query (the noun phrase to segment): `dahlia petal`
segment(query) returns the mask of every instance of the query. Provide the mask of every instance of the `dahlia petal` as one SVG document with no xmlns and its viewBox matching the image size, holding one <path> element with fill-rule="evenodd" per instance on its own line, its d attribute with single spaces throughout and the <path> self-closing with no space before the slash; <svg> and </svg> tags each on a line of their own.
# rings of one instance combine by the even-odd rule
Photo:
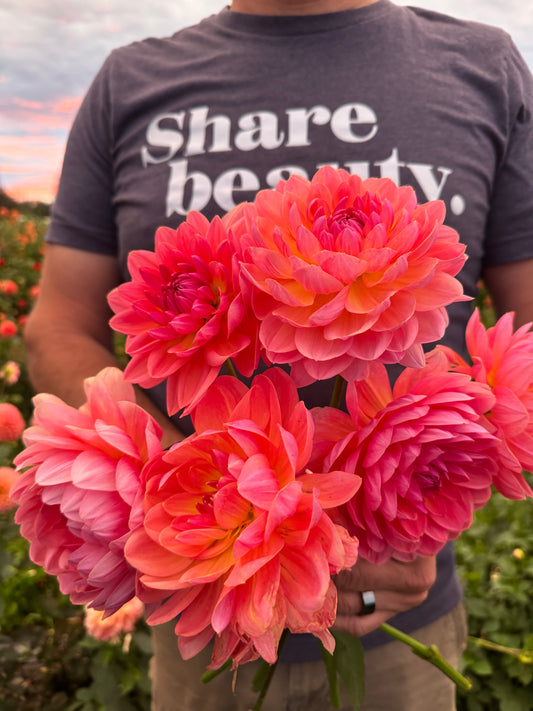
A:
<svg viewBox="0 0 533 711">
<path fill-rule="evenodd" d="M 293 269 L 293 278 L 297 280 L 305 289 L 316 294 L 328 294 L 335 293 L 344 285 L 341 280 L 323 270 L 320 266 L 313 264 L 309 264 L 293 256 L 290 261 Z"/>
<path fill-rule="evenodd" d="M 167 410 L 169 415 L 175 414 L 183 408 L 183 415 L 190 414 L 191 410 L 196 406 L 207 390 L 212 385 L 218 374 L 218 368 L 213 368 L 207 365 L 207 363 L 196 360 L 192 360 L 185 363 L 179 374 L 173 374 L 169 376 L 167 384 Z"/>
<path fill-rule="evenodd" d="M 302 484 L 298 481 L 293 481 L 280 490 L 276 495 L 267 516 L 265 531 L 265 541 L 268 541 L 273 532 L 288 518 L 294 515 L 298 507 L 302 492 Z"/>
<path fill-rule="evenodd" d="M 333 508 L 344 503 L 353 497 L 361 484 L 361 478 L 352 474 L 341 471 L 335 471 L 326 473 L 318 473 L 306 472 L 298 477 L 298 482 L 302 484 L 303 490 L 310 493 L 316 490 L 319 503 L 323 509 Z"/>
<path fill-rule="evenodd" d="M 316 380 L 327 380 L 332 378 L 337 375 L 341 374 L 344 378 L 346 369 L 353 364 L 352 358 L 348 353 L 337 358 L 326 361 L 317 361 L 310 359 L 303 359 L 302 364 L 310 379 L 302 383 L 297 383 L 294 365 L 291 374 L 298 387 L 300 387 Z"/>
<path fill-rule="evenodd" d="M 333 340 L 329 341 L 324 338 L 324 334 L 322 328 L 309 328 L 305 329 L 298 329 L 295 334 L 295 344 L 298 351 L 305 357 L 313 360 L 322 361 L 328 361 L 343 355 L 347 353 L 351 345 L 350 341 Z"/>
<path fill-rule="evenodd" d="M 69 483 L 72 479 L 71 473 L 72 467 L 72 458 L 68 456 L 68 452 L 65 453 L 61 452 L 57 454 L 52 454 L 42 461 L 43 457 L 42 453 L 38 454 L 41 461 L 35 470 L 35 482 L 41 486 L 49 486 L 57 484 L 64 484 Z M 26 465 L 31 464 L 31 460 L 26 462 L 23 457 L 19 456 L 15 462 L 19 468 Z"/>
<path fill-rule="evenodd" d="M 220 376 L 214 382 L 207 391 L 202 400 L 202 407 L 195 408 L 192 415 L 195 432 L 200 433 L 207 430 L 213 430 L 220 429 L 229 418 L 232 411 L 247 391 L 246 386 L 242 382 L 235 378 L 230 376 Z"/>
<path fill-rule="evenodd" d="M 343 284 L 348 284 L 357 280 L 367 269 L 367 265 L 364 260 L 349 254 L 323 251 L 317 254 L 315 258 L 319 266 L 326 274 L 334 277 L 339 287 Z"/>
<path fill-rule="evenodd" d="M 353 336 L 350 340 L 350 347 L 348 353 L 350 356 L 364 360 L 371 361 L 378 359 L 390 343 L 392 335 L 390 332 L 366 332 L 366 333 Z"/>
<path fill-rule="evenodd" d="M 281 322 L 274 317 L 264 319 L 261 323 L 259 336 L 262 343 L 267 350 L 276 353 L 285 353 L 296 352 L 295 340 L 295 331 L 293 327 Z"/>
<path fill-rule="evenodd" d="M 307 306 L 312 304 L 315 297 L 314 292 L 307 289 L 302 285 L 295 281 L 284 281 L 282 284 L 272 279 L 265 279 L 265 288 L 272 297 L 284 304 L 295 307 L 302 306 Z"/>
<path fill-rule="evenodd" d="M 308 543 L 305 558 L 301 553 L 291 549 L 284 550 L 281 565 L 281 584 L 284 594 L 292 604 L 302 610 L 313 610 L 324 601 L 330 582 L 330 574 L 327 559 L 320 547 L 315 544 Z"/>
<path fill-rule="evenodd" d="M 256 268 L 266 276 L 274 278 L 285 279 L 291 278 L 292 272 L 290 264 L 286 258 L 280 254 L 269 249 L 256 247 L 250 250 L 250 255 Z"/>
<path fill-rule="evenodd" d="M 381 306 L 390 297 L 391 293 L 389 287 L 378 287 L 368 288 L 362 280 L 357 280 L 350 284 L 345 303 L 348 311 L 355 314 L 368 314 Z"/>
<path fill-rule="evenodd" d="M 228 484 L 217 492 L 214 498 L 214 512 L 217 523 L 223 528 L 228 529 L 236 528 L 240 525 L 245 523 L 251 508 L 248 501 L 238 494 L 237 489 L 237 483 L 233 484 Z"/>
<path fill-rule="evenodd" d="M 147 622 L 151 625 L 158 625 L 174 619 L 186 608 L 193 603 L 203 590 L 203 586 L 197 586 L 182 590 L 179 590 L 174 593 L 166 600 L 158 605 L 155 609 L 147 618 Z"/>
<path fill-rule="evenodd" d="M 191 659 L 201 652 L 210 642 L 214 635 L 214 631 L 209 625 L 200 633 L 191 637 L 179 636 L 177 640 L 177 645 L 181 656 L 184 661 Z"/>
<path fill-rule="evenodd" d="M 238 491 L 243 497 L 262 509 L 268 511 L 279 491 L 279 484 L 268 460 L 263 454 L 256 454 L 249 457 L 244 464 L 241 474 L 238 481 Z"/>
<path fill-rule="evenodd" d="M 116 464 L 106 455 L 100 452 L 85 451 L 81 453 L 73 460 L 71 473 L 73 482 L 76 486 L 90 490 L 107 491 L 111 492 L 116 490 L 115 471 Z"/>
<path fill-rule="evenodd" d="M 266 542 L 262 540 L 248 549 L 242 547 L 244 553 L 237 556 L 237 562 L 225 580 L 225 584 L 228 588 L 240 585 L 256 574 L 262 568 L 268 563 L 277 557 L 284 548 L 284 543 L 282 537 L 276 533 L 273 533 Z M 238 543 L 243 544 L 245 535 L 251 527 L 250 525 L 246 530 L 239 538 Z M 241 547 L 237 548 L 237 543 L 235 547 L 236 554 L 240 553 Z M 248 540 L 245 543 L 251 542 L 251 536 L 246 536 Z M 261 523 L 264 532 L 264 519 Z"/>
</svg>

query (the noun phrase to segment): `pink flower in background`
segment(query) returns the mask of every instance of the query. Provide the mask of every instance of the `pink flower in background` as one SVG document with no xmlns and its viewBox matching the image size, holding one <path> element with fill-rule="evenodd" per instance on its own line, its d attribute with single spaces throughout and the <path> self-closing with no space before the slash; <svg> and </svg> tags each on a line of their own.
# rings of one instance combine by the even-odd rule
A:
<svg viewBox="0 0 533 711">
<path fill-rule="evenodd" d="M 2 378 L 6 384 L 10 386 L 16 384 L 20 377 L 20 368 L 18 364 L 14 361 L 7 361 L 4 365 L 0 370 L 0 378 Z"/>
<path fill-rule="evenodd" d="M 0 469 L 0 513 L 8 511 L 16 507 L 16 505 L 10 495 L 10 491 L 13 486 L 19 479 L 19 475 L 14 468 L 2 466 Z"/>
<path fill-rule="evenodd" d="M 19 409 L 14 405 L 10 403 L 0 403 L 0 442 L 9 442 L 18 440 L 21 437 L 25 427 L 25 421 Z"/>
<path fill-rule="evenodd" d="M 461 286 L 455 278 L 465 260 L 464 249 L 455 231 L 443 225 L 445 210 L 443 202 L 436 201 L 418 206 L 412 187 L 398 187 L 388 179 L 361 179 L 343 171 L 324 166 L 309 181 L 299 176 L 280 182 L 277 188 L 260 192 L 253 204 L 239 206 L 225 217 L 225 223 L 245 247 L 242 266 L 243 273 L 252 286 L 252 306 L 261 323 L 260 338 L 267 362 L 292 364 L 292 375 L 298 387 L 339 374 L 349 381 L 364 377 L 368 363 L 376 360 L 418 367 L 423 366 L 422 344 L 441 339 L 448 321 L 444 306 L 464 298 Z"/>
<path fill-rule="evenodd" d="M 473 365 L 468 365 L 449 348 L 441 347 L 455 369 L 471 376 L 475 381 L 489 385 L 496 400 L 487 417 L 501 441 L 502 464 L 494 480 L 495 487 L 505 496 L 512 499 L 523 499 L 527 496 L 533 496 L 533 491 L 522 475 L 522 470 L 533 471 L 533 334 L 530 322 L 513 331 L 514 314 L 510 312 L 501 317 L 493 327 L 487 328 L 482 324 L 479 313 L 476 309 L 470 318 L 466 331 L 466 344 Z"/>
<path fill-rule="evenodd" d="M 15 517 L 23 536 L 29 540 L 31 558 L 47 572 L 58 577 L 61 589 L 76 604 L 90 604 L 99 610 L 115 611 L 135 594 L 135 571 L 125 560 L 123 550 L 131 531 L 143 523 L 140 473 L 144 463 L 161 451 L 161 430 L 152 417 L 136 404 L 133 386 L 124 382 L 120 370 L 107 367 L 95 377 L 85 380 L 87 402 L 78 409 L 68 406 L 55 396 L 44 394 L 35 397 L 34 425 L 24 432 L 25 449 L 14 459 L 17 468 L 26 469 L 10 494 L 19 507 Z"/>
<path fill-rule="evenodd" d="M 312 447 L 314 424 L 290 377 L 277 368 L 255 377 L 250 390 L 235 378 L 219 377 L 193 415 L 196 434 L 172 447 L 145 467 L 146 487 L 144 528 L 134 531 L 126 546 L 127 559 L 140 571 L 139 597 L 149 604 L 168 598 L 148 619 L 152 625 L 180 616 L 175 628 L 182 657 L 193 657 L 215 636 L 212 667 L 217 668 L 231 656 L 235 666 L 260 656 L 268 662 L 276 661 L 278 640 L 285 626 L 294 632 L 313 632 L 330 650 L 334 642 L 327 628 L 333 624 L 336 612 L 336 591 L 330 575 L 356 562 L 357 542 L 331 520 L 325 511 L 353 497 L 359 483 L 358 477 L 342 472 L 312 473 L 306 469 Z"/>
<path fill-rule="evenodd" d="M 126 379 L 149 388 L 167 379 L 167 407 L 170 415 L 184 408 L 187 413 L 194 407 L 218 374 L 225 361 L 230 358 L 243 375 L 251 376 L 258 363 L 257 324 L 244 307 L 239 285 L 235 247 L 218 217 L 210 224 L 200 213 L 190 213 L 176 231 L 165 227 L 156 231 L 155 252 L 138 250 L 130 253 L 128 263 L 133 280 L 120 286 L 109 295 L 109 302 L 116 315 L 111 320 L 112 327 L 127 335 L 126 350 L 132 358 L 125 370 Z"/>
<path fill-rule="evenodd" d="M 133 632 L 137 623 L 143 614 L 144 609 L 144 605 L 137 597 L 133 597 L 118 610 L 110 616 L 105 616 L 104 612 L 89 608 L 85 609 L 84 625 L 88 634 L 97 639 L 102 641 L 117 642 L 122 634 L 127 634 Z"/>
<path fill-rule="evenodd" d="M 482 414 L 490 409 L 494 399 L 488 388 L 472 381 L 467 375 L 447 372 L 447 359 L 440 353 L 434 352 L 423 369 L 405 369 L 391 392 L 384 366 L 378 363 L 372 365 L 368 380 L 348 384 L 347 405 L 353 424 L 353 432 L 334 444 L 326 461 L 328 466 L 354 472 L 362 477 L 362 485 L 351 500 L 340 509 L 349 531 L 360 539 L 360 556 L 378 564 L 392 557 L 408 562 L 418 555 L 429 556 L 438 552 L 448 540 L 453 539 L 471 525 L 473 511 L 483 506 L 491 495 L 491 485 L 497 472 L 497 441 L 488 430 Z"/>
</svg>

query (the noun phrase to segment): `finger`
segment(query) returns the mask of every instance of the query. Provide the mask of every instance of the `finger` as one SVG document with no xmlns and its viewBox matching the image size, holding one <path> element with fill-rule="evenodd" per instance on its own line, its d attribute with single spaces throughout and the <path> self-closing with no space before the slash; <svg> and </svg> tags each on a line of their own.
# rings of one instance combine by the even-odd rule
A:
<svg viewBox="0 0 533 711">
<path fill-rule="evenodd" d="M 420 593 L 412 594 L 395 592 L 387 590 L 374 590 L 375 602 L 375 610 L 382 612 L 390 617 L 415 607 L 422 603 L 427 598 L 427 593 Z M 357 616 L 362 614 L 364 606 L 360 592 L 348 591 L 343 591 L 338 593 L 337 604 L 337 617 L 344 617 Z"/>
<path fill-rule="evenodd" d="M 372 589 L 377 590 L 396 590 L 408 593 L 415 594 L 428 591 L 435 581 L 436 577 L 436 559 L 432 557 L 424 558 L 420 557 L 411 562 L 406 563 L 392 559 L 380 565 L 376 565 L 360 558 L 350 570 L 342 571 L 334 577 L 338 590 L 359 591 Z"/>
<path fill-rule="evenodd" d="M 369 633 L 379 628 L 381 624 L 391 618 L 395 614 L 390 612 L 380 610 L 376 610 L 373 614 L 361 616 L 359 615 L 338 615 L 333 627 L 334 630 L 342 631 L 359 637 Z"/>
</svg>

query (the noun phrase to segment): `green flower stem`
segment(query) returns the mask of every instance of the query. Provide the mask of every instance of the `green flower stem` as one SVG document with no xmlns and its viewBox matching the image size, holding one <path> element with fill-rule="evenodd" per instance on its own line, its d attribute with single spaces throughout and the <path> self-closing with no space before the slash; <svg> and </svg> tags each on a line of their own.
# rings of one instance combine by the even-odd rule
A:
<svg viewBox="0 0 533 711">
<path fill-rule="evenodd" d="M 225 366 L 227 371 L 228 371 L 228 374 L 234 377 L 238 377 L 237 372 L 234 365 L 232 361 L 228 358 L 225 362 Z"/>
<path fill-rule="evenodd" d="M 270 666 L 269 670 L 258 696 L 256 702 L 251 711 L 260 711 L 262 707 L 265 698 L 279 661 L 283 647 L 289 635 L 289 631 L 286 627 L 282 634 L 278 646 L 277 659 L 275 663 Z"/>
<path fill-rule="evenodd" d="M 384 622 L 380 627 L 380 629 L 394 638 L 408 645 L 417 656 L 431 663 L 440 670 L 454 682 L 458 688 L 467 691 L 471 689 L 472 685 L 470 681 L 451 666 L 442 656 L 436 645 L 427 646 L 423 644 L 406 634 Z"/>
<path fill-rule="evenodd" d="M 344 391 L 345 381 L 339 374 L 336 378 L 331 398 L 330 406 L 339 410 L 342 397 Z"/>
<path fill-rule="evenodd" d="M 208 683 L 218 676 L 226 670 L 231 667 L 232 663 L 232 659 L 230 657 L 220 668 L 213 670 L 207 670 L 201 675 L 201 679 L 202 683 Z"/>
<path fill-rule="evenodd" d="M 469 636 L 467 640 L 479 647 L 509 655 L 516 658 L 524 664 L 533 664 L 533 650 L 526 650 L 508 647 L 490 641 L 485 639 Z"/>
</svg>

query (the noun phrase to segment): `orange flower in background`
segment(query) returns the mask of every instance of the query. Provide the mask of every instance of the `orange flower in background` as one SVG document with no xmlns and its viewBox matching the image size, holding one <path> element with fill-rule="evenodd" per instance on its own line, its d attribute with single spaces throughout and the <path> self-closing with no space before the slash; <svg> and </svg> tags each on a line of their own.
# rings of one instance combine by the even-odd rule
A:
<svg viewBox="0 0 533 711">
<path fill-rule="evenodd" d="M 16 324 L 12 321 L 8 319 L 0 321 L 0 338 L 11 338 L 15 336 L 18 332 L 18 328 Z"/>
<path fill-rule="evenodd" d="M 260 339 L 267 362 L 292 364 L 291 374 L 298 387 L 339 374 L 349 381 L 364 377 L 368 363 L 376 360 L 416 367 L 424 365 L 422 344 L 441 339 L 448 322 L 445 306 L 464 299 L 461 285 L 455 278 L 466 258 L 457 233 L 443 224 L 446 209 L 440 200 L 418 205 L 412 187 L 398 187 L 388 179 L 361 179 L 343 171 L 324 166 L 309 181 L 297 175 L 280 182 L 276 189 L 261 191 L 252 204 L 238 206 L 223 220 L 245 250 L 241 269 L 252 287 L 252 306 L 261 323 Z"/>
<path fill-rule="evenodd" d="M 0 467 L 0 513 L 8 511 L 16 507 L 16 503 L 10 498 L 10 491 L 13 486 L 18 480 L 20 476 L 16 471 L 16 470 L 10 467 Z"/>
<path fill-rule="evenodd" d="M 117 642 L 120 638 L 120 634 L 127 634 L 133 632 L 137 623 L 143 614 L 144 605 L 136 596 L 126 603 L 116 612 L 111 615 L 105 616 L 104 612 L 89 608 L 85 608 L 84 625 L 88 634 L 101 641 Z"/>
<path fill-rule="evenodd" d="M 35 242 L 38 236 L 38 235 L 35 223 L 32 221 L 28 221 L 25 226 L 25 233 L 27 237 L 28 237 L 30 242 Z"/>
<path fill-rule="evenodd" d="M 14 405 L 10 403 L 0 403 L 0 442 L 9 442 L 18 440 L 21 437 L 25 427 L 25 421 L 19 409 Z"/>
<path fill-rule="evenodd" d="M 0 280 L 0 293 L 3 293 L 7 295 L 12 295 L 18 293 L 18 285 L 14 281 L 10 280 Z"/>
</svg>

